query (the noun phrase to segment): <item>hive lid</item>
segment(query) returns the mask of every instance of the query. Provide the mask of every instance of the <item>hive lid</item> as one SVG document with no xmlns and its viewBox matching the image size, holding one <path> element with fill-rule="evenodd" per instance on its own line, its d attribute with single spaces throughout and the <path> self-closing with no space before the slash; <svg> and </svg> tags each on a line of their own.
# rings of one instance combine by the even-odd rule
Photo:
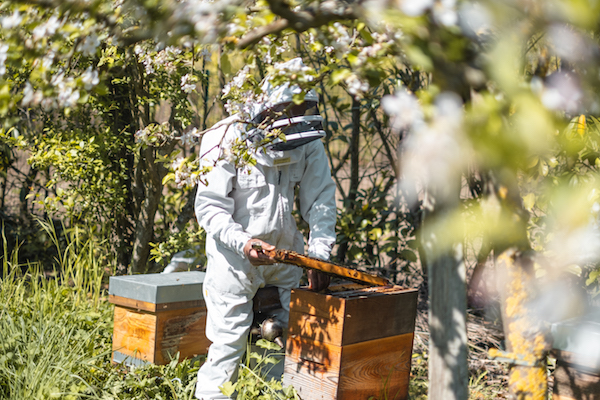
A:
<svg viewBox="0 0 600 400">
<path fill-rule="evenodd" d="M 195 271 L 188 271 L 165 274 L 148 274 L 125 276 L 114 276 L 109 278 L 109 294 L 135 300 L 156 304 L 202 300 L 203 296 L 202 288 L 205 276 L 205 272 Z"/>
</svg>

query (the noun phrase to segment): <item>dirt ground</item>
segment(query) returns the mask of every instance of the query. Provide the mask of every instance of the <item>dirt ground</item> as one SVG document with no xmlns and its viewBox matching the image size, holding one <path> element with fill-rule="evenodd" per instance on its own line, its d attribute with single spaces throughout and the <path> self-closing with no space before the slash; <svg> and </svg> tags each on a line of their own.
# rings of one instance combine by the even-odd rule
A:
<svg viewBox="0 0 600 400">
<path fill-rule="evenodd" d="M 498 305 L 492 302 L 484 309 L 467 309 L 468 363 L 470 375 L 470 399 L 508 399 L 508 363 L 490 359 L 488 352 L 491 348 L 504 349 L 504 338 Z M 417 312 L 413 350 L 412 376 L 418 379 L 427 380 L 426 370 L 429 340 L 428 315 L 427 301 L 422 298 L 427 296 L 423 293 L 419 293 L 421 300 Z M 553 381 L 552 372 L 554 360 L 550 358 L 549 367 L 548 386 L 551 394 Z"/>
</svg>

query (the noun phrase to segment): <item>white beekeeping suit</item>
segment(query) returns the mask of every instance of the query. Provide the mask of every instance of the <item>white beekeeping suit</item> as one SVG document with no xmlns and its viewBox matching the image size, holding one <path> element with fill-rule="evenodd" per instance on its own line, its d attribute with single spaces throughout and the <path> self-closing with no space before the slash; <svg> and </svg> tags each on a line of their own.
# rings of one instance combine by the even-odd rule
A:
<svg viewBox="0 0 600 400">
<path fill-rule="evenodd" d="M 295 266 L 283 264 L 253 266 L 244 253 L 244 248 L 251 239 L 259 239 L 280 248 L 304 252 L 304 238 L 297 228 L 292 213 L 295 189 L 297 187 L 302 218 L 309 223 L 308 255 L 328 260 L 335 238 L 336 209 L 335 204 L 335 188 L 322 142 L 318 138 L 324 134 L 315 114 L 304 118 L 289 115 L 272 124 L 286 132 L 288 140 L 256 154 L 257 165 L 238 169 L 226 158 L 220 160 L 235 139 L 252 140 L 254 135 L 260 136 L 261 131 L 250 130 L 233 116 L 219 123 L 203 137 L 200 151 L 205 165 L 217 165 L 206 175 L 207 185 L 199 185 L 195 207 L 198 222 L 206 231 L 207 273 L 204 284 L 204 292 L 208 313 L 206 335 L 212 342 L 205 364 L 199 369 L 196 397 L 200 399 L 225 399 L 218 387 L 233 379 L 241 358 L 245 352 L 253 315 L 252 300 L 258 289 L 267 285 L 278 286 L 284 315 L 277 316 L 287 325 L 289 309 L 290 289 L 298 286 L 303 270 Z M 253 116 L 257 122 L 274 107 L 290 106 L 293 94 L 300 89 L 286 85 L 272 88 L 267 83 L 263 88 L 270 97 L 264 104 L 256 105 Z M 312 91 L 306 95 L 305 104 L 316 107 L 317 95 Z M 293 149 L 292 141 L 297 139 L 303 144 Z M 302 63 L 299 58 L 290 63 Z"/>
</svg>

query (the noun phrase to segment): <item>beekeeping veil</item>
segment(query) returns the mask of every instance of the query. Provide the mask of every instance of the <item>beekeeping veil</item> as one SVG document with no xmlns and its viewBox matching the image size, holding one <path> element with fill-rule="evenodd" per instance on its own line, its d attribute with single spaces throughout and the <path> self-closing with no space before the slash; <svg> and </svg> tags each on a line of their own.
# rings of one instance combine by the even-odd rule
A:
<svg viewBox="0 0 600 400">
<path fill-rule="evenodd" d="M 267 77 L 261 88 L 267 100 L 254 106 L 251 113 L 252 122 L 248 125 L 247 136 L 250 143 L 255 146 L 259 146 L 269 133 L 281 133 L 285 134 L 285 140 L 278 138 L 257 149 L 256 160 L 263 165 L 282 165 L 295 162 L 298 155 L 293 150 L 312 141 L 320 139 L 326 135 L 322 123 L 323 119 L 320 115 L 318 109 L 318 97 L 315 91 L 311 90 L 306 93 L 303 104 L 295 104 L 292 97 L 302 91 L 298 86 L 287 83 L 277 86 L 273 86 Z M 277 65 L 279 69 L 300 70 L 305 66 L 300 58 L 296 58 L 285 63 Z"/>
</svg>

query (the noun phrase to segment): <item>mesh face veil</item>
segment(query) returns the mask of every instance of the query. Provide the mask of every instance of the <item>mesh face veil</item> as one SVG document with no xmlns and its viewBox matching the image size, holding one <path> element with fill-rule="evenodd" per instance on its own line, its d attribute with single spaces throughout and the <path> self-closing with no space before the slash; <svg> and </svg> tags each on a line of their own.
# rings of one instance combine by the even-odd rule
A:
<svg viewBox="0 0 600 400">
<path fill-rule="evenodd" d="M 248 139 L 257 146 L 262 141 L 271 133 L 276 135 L 282 132 L 285 136 L 285 141 L 278 138 L 265 146 L 271 150 L 282 151 L 291 150 L 315 140 L 322 138 L 326 135 L 322 123 L 323 119 L 319 113 L 316 101 L 306 101 L 298 105 L 291 102 L 284 102 L 264 110 L 254 117 L 251 124 L 252 128 L 248 132 Z"/>
</svg>

